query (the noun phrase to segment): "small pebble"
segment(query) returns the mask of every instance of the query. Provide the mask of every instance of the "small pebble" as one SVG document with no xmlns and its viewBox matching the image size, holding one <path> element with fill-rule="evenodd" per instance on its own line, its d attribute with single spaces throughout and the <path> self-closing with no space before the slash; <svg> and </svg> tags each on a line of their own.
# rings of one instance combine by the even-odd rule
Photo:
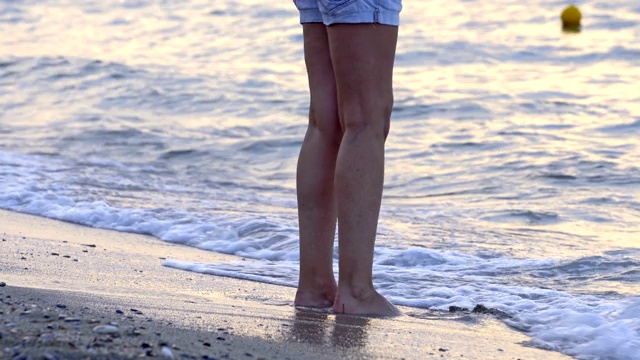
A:
<svg viewBox="0 0 640 360">
<path fill-rule="evenodd" d="M 151 348 L 151 345 L 145 342 L 144 342 L 139 346 L 144 349 Z"/>
<path fill-rule="evenodd" d="M 71 258 L 71 256 L 67 255 L 62 256 L 65 258 Z"/>
<path fill-rule="evenodd" d="M 118 314 L 124 314 L 122 310 L 117 309 L 117 310 L 114 311 Z"/>
<path fill-rule="evenodd" d="M 204 341 L 203 346 L 210 347 L 211 347 L 211 344 L 207 342 L 205 342 Z"/>
<path fill-rule="evenodd" d="M 0 287 L 5 287 L 6 285 L 6 283 L 4 282 L 0 282 Z"/>
<path fill-rule="evenodd" d="M 175 358 L 175 357 L 172 351 L 167 347 L 162 347 L 162 353 L 163 357 L 167 359 L 171 359 L 174 360 Z"/>
<path fill-rule="evenodd" d="M 62 304 L 57 304 L 56 307 L 63 309 L 67 308 L 66 307 L 66 305 Z"/>
<path fill-rule="evenodd" d="M 94 327 L 93 332 L 94 332 L 101 334 L 111 334 L 118 333 L 119 331 L 118 327 L 110 325 L 101 325 Z"/>
<path fill-rule="evenodd" d="M 81 322 L 81 319 L 77 318 L 69 318 L 65 319 L 65 322 L 69 323 L 76 322 Z"/>
<path fill-rule="evenodd" d="M 51 255 L 54 256 L 59 256 L 59 253 L 52 252 Z"/>
<path fill-rule="evenodd" d="M 217 337 L 216 339 L 221 341 L 225 341 L 225 338 L 223 337 Z"/>
<path fill-rule="evenodd" d="M 441 352 L 445 352 L 449 350 L 444 348 L 442 348 L 437 349 Z"/>
</svg>

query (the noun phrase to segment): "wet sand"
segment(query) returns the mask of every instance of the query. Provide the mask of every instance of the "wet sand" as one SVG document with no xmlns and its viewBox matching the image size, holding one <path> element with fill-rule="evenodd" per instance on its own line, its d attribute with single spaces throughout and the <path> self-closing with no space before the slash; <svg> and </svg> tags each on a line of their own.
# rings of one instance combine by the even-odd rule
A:
<svg viewBox="0 0 640 360">
<path fill-rule="evenodd" d="M 373 319 L 294 309 L 291 303 L 296 289 L 229 278 L 186 272 L 161 266 L 165 258 L 206 262 L 224 261 L 239 258 L 168 243 L 146 236 L 90 228 L 48 219 L 0 210 L 0 358 L 53 359 L 122 359 L 143 357 L 173 359 L 425 359 L 434 358 L 479 359 L 556 359 L 569 358 L 558 353 L 527 346 L 528 336 L 511 329 L 490 315 L 448 313 L 402 308 L 404 315 L 393 319 Z"/>
</svg>

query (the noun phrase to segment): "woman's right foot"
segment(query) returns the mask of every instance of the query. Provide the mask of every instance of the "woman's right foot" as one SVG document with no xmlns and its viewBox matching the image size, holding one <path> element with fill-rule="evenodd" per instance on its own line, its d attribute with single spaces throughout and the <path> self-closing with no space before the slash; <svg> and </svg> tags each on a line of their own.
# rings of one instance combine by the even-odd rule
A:
<svg viewBox="0 0 640 360">
<path fill-rule="evenodd" d="M 339 289 L 333 304 L 333 311 L 337 314 L 363 315 L 377 317 L 394 317 L 402 315 L 400 310 L 374 289 L 363 291 L 352 291 L 352 289 Z"/>
<path fill-rule="evenodd" d="M 299 307 L 322 308 L 327 308 L 333 305 L 336 294 L 336 285 L 324 289 L 317 287 L 303 288 L 299 287 L 296 293 L 296 296 L 294 302 L 294 306 Z"/>
</svg>

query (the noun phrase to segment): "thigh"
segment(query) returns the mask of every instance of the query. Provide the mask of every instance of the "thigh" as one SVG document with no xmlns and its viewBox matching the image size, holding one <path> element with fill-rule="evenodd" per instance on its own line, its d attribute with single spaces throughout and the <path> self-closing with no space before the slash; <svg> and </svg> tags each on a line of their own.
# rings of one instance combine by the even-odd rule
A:
<svg viewBox="0 0 640 360">
<path fill-rule="evenodd" d="M 389 113 L 393 101 L 392 86 L 392 78 L 398 30 L 398 26 L 392 26 L 376 24 L 339 24 L 328 27 L 329 43 L 332 61 L 336 82 L 339 107 L 342 121 L 345 113 L 353 115 L 360 119 L 379 118 L 379 111 L 385 111 Z M 345 118 L 353 118 L 351 115 Z"/>
<path fill-rule="evenodd" d="M 336 83 L 331 58 L 327 31 L 327 27 L 321 23 L 309 23 L 303 24 L 304 44 L 304 50 L 305 60 L 308 76 L 311 100 L 311 108 L 310 121 L 314 122 L 314 125 L 322 130 L 333 133 L 339 129 Z"/>
</svg>

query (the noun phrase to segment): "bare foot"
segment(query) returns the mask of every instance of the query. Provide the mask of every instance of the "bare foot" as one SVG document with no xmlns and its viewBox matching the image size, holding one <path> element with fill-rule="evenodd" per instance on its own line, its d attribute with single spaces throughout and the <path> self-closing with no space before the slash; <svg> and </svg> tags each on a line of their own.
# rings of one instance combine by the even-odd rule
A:
<svg viewBox="0 0 640 360">
<path fill-rule="evenodd" d="M 332 307 L 336 294 L 336 289 L 335 285 L 327 289 L 315 288 L 308 289 L 304 289 L 298 288 L 294 302 L 294 306 L 299 307 L 324 308 Z"/>
<path fill-rule="evenodd" d="M 334 313 L 341 314 L 364 315 L 378 317 L 394 317 L 402 315 L 400 310 L 392 304 L 383 296 L 373 289 L 356 292 L 349 289 L 339 289 L 334 302 L 333 309 Z"/>
</svg>

